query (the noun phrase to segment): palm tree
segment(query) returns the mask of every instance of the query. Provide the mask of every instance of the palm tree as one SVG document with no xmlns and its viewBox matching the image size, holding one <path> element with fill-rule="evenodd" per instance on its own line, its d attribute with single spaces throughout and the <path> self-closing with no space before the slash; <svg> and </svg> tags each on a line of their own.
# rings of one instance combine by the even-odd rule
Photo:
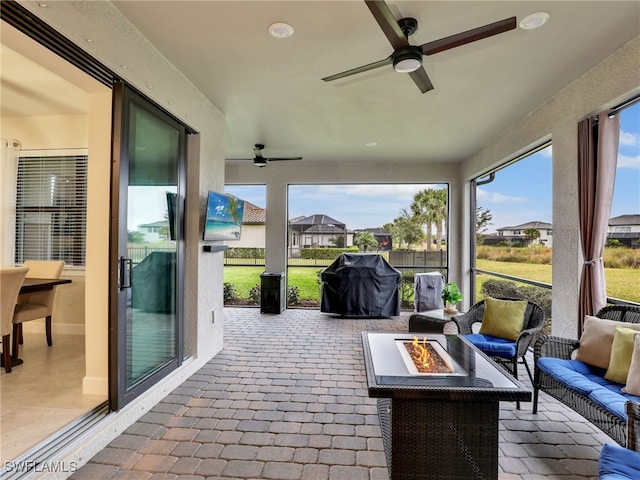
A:
<svg viewBox="0 0 640 480">
<path fill-rule="evenodd" d="M 526 228 L 523 233 L 527 237 L 529 244 L 530 247 L 536 239 L 540 237 L 540 232 L 538 229 L 534 228 Z"/>
<path fill-rule="evenodd" d="M 352 242 L 359 248 L 366 252 L 368 247 L 374 248 L 378 248 L 378 241 L 372 233 L 367 231 L 364 231 L 357 234 Z"/>
<path fill-rule="evenodd" d="M 441 241 L 443 236 L 444 222 L 447 217 L 447 193 L 446 189 L 428 189 L 419 192 L 414 195 L 414 200 L 410 207 L 415 216 L 419 219 L 424 226 L 427 239 L 427 250 L 432 251 L 433 235 L 433 227 L 435 224 L 436 230 L 436 242 L 441 249 Z"/>
</svg>

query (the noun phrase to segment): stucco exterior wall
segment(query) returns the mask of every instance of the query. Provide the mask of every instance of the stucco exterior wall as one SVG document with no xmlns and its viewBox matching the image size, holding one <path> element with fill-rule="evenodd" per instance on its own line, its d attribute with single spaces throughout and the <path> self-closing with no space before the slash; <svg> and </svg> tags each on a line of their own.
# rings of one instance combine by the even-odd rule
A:
<svg viewBox="0 0 640 480">
<path fill-rule="evenodd" d="M 462 164 L 462 171 L 465 182 L 548 140 L 552 140 L 553 155 L 552 160 L 554 249 L 552 282 L 553 286 L 552 326 L 554 335 L 577 338 L 577 319 L 579 286 L 583 257 L 581 251 L 578 218 L 577 123 L 581 119 L 614 106 L 640 92 L 640 37 L 636 37 L 583 76 L 553 96 L 545 103 L 496 137 L 487 142 L 486 146 Z M 469 242 L 470 232 L 465 231 L 465 237 Z"/>
</svg>

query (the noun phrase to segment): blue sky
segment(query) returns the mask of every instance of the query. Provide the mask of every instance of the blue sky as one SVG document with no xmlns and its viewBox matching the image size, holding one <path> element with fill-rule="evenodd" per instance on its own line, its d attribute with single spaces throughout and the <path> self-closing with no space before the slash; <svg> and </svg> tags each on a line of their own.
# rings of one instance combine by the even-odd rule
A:
<svg viewBox="0 0 640 480">
<path fill-rule="evenodd" d="M 413 195 L 418 191 L 427 188 L 441 188 L 443 185 L 429 184 L 407 185 L 379 185 L 296 185 L 289 188 L 290 218 L 315 214 L 326 214 L 347 225 L 351 229 L 378 227 L 390 222 L 399 215 L 402 208 L 409 208 Z M 478 190 L 478 205 L 491 210 L 493 219 L 487 230 L 492 232 L 499 228 L 534 221 L 552 222 L 552 161 L 551 154 L 552 146 L 497 172 L 495 179 L 492 183 L 480 186 Z M 615 190 L 611 216 L 640 213 L 640 102 L 621 113 L 621 132 Z M 265 204 L 265 186 L 228 186 L 224 190 L 264 208 Z"/>
</svg>

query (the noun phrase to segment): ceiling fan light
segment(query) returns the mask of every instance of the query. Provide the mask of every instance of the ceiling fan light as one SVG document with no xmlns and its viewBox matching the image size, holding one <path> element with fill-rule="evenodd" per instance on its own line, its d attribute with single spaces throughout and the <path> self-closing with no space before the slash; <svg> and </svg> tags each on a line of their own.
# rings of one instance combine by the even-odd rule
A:
<svg viewBox="0 0 640 480">
<path fill-rule="evenodd" d="M 418 70 L 422 65 L 422 60 L 423 54 L 420 47 L 410 46 L 394 52 L 393 61 L 393 67 L 396 72 L 403 73 L 409 73 Z"/>
</svg>

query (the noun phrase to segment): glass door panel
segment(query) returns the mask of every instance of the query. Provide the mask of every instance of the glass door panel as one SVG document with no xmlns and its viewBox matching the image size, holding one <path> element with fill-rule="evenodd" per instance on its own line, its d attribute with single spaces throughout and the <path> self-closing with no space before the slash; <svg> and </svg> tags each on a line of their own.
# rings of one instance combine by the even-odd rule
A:
<svg viewBox="0 0 640 480">
<path fill-rule="evenodd" d="M 118 224 L 117 279 L 118 302 L 117 337 L 118 348 L 111 365 L 117 365 L 118 382 L 111 385 L 117 389 L 118 407 L 125 404 L 180 364 L 182 352 L 182 332 L 180 275 L 182 235 L 181 220 L 181 199 L 184 193 L 185 129 L 181 124 L 139 95 L 123 87 L 121 106 L 121 126 L 118 204 L 119 214 Z"/>
<path fill-rule="evenodd" d="M 127 232 L 135 232 L 127 237 L 127 258 L 131 259 L 131 277 L 130 300 L 127 305 L 127 371 L 126 384 L 128 389 L 176 357 L 175 331 L 176 313 L 176 242 L 171 240 L 169 224 L 168 197 L 177 193 L 178 177 L 178 165 L 180 158 L 180 132 L 136 104 L 132 104 L 130 109 L 129 140 L 129 170 Z"/>
</svg>

